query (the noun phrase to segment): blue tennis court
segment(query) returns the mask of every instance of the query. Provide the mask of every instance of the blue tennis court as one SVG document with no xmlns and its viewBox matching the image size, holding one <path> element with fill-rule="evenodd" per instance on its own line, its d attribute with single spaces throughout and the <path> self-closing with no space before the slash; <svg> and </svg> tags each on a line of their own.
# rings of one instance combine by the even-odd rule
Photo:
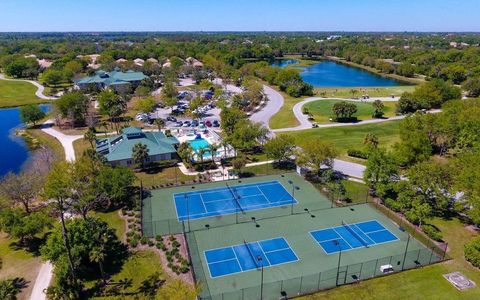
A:
<svg viewBox="0 0 480 300">
<path fill-rule="evenodd" d="M 283 186 L 279 181 L 270 181 L 259 183 L 231 186 L 183 193 L 173 194 L 178 221 L 197 219 L 208 217 L 225 215 L 235 213 L 274 207 L 294 204 L 298 203 Z"/>
<path fill-rule="evenodd" d="M 327 254 L 331 254 L 343 251 L 364 247 L 368 247 L 381 244 L 395 241 L 399 239 L 391 232 L 387 229 L 379 222 L 375 220 L 371 220 L 371 221 L 349 224 L 344 223 L 340 226 L 309 232 L 312 236 Z"/>
<path fill-rule="evenodd" d="M 208 250 L 204 252 L 205 258 L 212 278 L 234 274 L 264 267 L 273 266 L 298 261 L 298 258 L 287 242 L 284 238 L 277 238 L 273 239 L 254 242 L 250 242 L 223 248 Z"/>
</svg>

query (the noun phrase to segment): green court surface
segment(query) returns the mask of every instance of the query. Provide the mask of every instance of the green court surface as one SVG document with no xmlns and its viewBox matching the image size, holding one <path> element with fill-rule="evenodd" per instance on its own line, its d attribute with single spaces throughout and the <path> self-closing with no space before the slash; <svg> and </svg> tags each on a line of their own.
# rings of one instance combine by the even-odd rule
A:
<svg viewBox="0 0 480 300">
<path fill-rule="evenodd" d="M 416 240 L 391 220 L 367 203 L 344 207 L 331 207 L 331 202 L 308 182 L 295 173 L 289 174 L 242 179 L 242 181 L 229 181 L 229 185 L 234 188 L 246 184 L 279 181 L 290 194 L 295 189 L 295 198 L 299 204 L 241 212 L 234 214 L 182 221 L 178 221 L 173 198 L 174 194 L 225 187 L 225 183 L 211 183 L 152 191 L 151 196 L 144 201 L 143 216 L 144 234 L 151 236 L 185 231 L 191 261 L 195 278 L 202 288 L 200 299 L 278 299 L 282 297 L 292 297 L 383 275 L 385 269 L 396 272 L 440 261 L 444 258 L 441 253 L 434 252 Z M 349 224 L 370 221 L 376 221 L 398 238 L 389 242 L 351 249 L 347 251 L 326 252 L 310 233 L 314 231 L 330 228 L 341 228 L 343 221 Z M 271 258 L 278 258 L 286 263 L 274 264 L 271 260 L 269 265 L 263 269 L 263 283 L 261 268 L 248 267 L 248 253 L 232 258 L 232 249 L 249 249 L 242 246 L 246 243 L 255 246 L 257 241 L 284 240 L 288 245 L 273 249 L 262 249 Z M 292 250 L 286 251 L 293 258 L 289 260 L 275 255 L 275 251 L 284 251 L 285 247 Z M 355 236 L 346 237 L 342 234 L 345 241 L 355 241 Z M 259 252 L 250 253 L 252 262 Z M 216 256 L 207 258 L 212 249 Z M 238 267 L 231 259 L 239 262 Z M 222 270 L 222 276 L 217 275 Z"/>
</svg>

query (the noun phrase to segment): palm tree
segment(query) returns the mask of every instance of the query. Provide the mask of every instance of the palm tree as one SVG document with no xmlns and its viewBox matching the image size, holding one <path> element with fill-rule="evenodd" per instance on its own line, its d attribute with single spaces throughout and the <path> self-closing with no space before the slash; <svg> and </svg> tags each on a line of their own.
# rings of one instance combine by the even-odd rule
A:
<svg viewBox="0 0 480 300">
<path fill-rule="evenodd" d="M 356 96 L 354 95 L 358 93 L 358 90 L 354 89 L 351 89 L 350 92 L 352 95 L 352 97 Z"/>
<path fill-rule="evenodd" d="M 216 160 L 215 159 L 216 153 L 219 147 L 217 144 L 210 144 L 208 148 L 209 151 L 211 155 L 212 161 Z"/>
<path fill-rule="evenodd" d="M 137 143 L 139 144 L 135 144 L 132 150 L 132 156 L 135 163 L 139 163 L 140 164 L 142 169 L 144 168 L 145 161 L 148 159 L 149 155 L 149 150 L 147 146 L 148 145 L 144 145 L 141 143 Z"/>
<path fill-rule="evenodd" d="M 229 143 L 225 140 L 223 140 L 220 142 L 220 146 L 223 147 L 224 151 L 224 156 L 226 159 L 227 155 L 227 148 L 229 145 Z"/>
<path fill-rule="evenodd" d="M 199 158 L 201 163 L 203 164 L 204 160 L 204 156 L 207 152 L 207 149 L 205 148 L 200 148 L 197 153 L 197 155 Z"/>
<path fill-rule="evenodd" d="M 105 256 L 104 245 L 102 241 L 100 245 L 93 248 L 90 254 L 90 261 L 98 263 L 100 272 L 104 286 L 105 285 L 107 284 L 104 271 L 103 264 L 106 254 Z"/>
<path fill-rule="evenodd" d="M 158 119 L 154 119 L 156 120 L 154 121 L 158 128 L 159 133 L 161 130 L 165 125 L 165 121 L 162 119 L 160 118 L 156 118 Z"/>
<path fill-rule="evenodd" d="M 89 142 L 92 149 L 95 149 L 94 144 L 94 143 L 96 139 L 95 128 L 93 127 L 89 127 L 87 131 L 86 131 L 84 135 L 84 139 L 88 141 Z"/>
</svg>

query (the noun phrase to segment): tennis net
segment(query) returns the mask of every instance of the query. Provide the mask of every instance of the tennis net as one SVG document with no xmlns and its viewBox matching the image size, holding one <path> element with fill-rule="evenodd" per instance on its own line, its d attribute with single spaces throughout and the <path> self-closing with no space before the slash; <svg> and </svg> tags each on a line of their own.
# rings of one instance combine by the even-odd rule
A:
<svg viewBox="0 0 480 300">
<path fill-rule="evenodd" d="M 228 184 L 227 182 L 226 185 L 233 197 L 233 198 L 241 212 L 244 213 L 245 213 L 238 200 L 233 190 Z"/>
<path fill-rule="evenodd" d="M 363 247 L 369 247 L 367 242 L 362 238 L 351 228 L 349 224 L 342 220 L 342 225 L 358 240 L 365 246 Z"/>
<path fill-rule="evenodd" d="M 245 239 L 244 241 L 245 247 L 246 247 L 248 251 L 251 256 L 251 257 L 254 262 L 257 269 L 261 268 L 260 267 L 258 264 L 258 258 L 256 257 L 246 241 Z"/>
</svg>

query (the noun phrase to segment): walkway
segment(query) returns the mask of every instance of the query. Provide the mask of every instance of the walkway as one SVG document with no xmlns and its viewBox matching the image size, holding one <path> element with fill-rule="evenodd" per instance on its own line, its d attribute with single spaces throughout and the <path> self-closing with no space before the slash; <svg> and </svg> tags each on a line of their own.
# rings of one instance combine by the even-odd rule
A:
<svg viewBox="0 0 480 300">
<path fill-rule="evenodd" d="M 63 147 L 65 152 L 65 156 L 67 161 L 74 161 L 75 159 L 75 153 L 73 145 L 73 142 L 79 139 L 83 138 L 83 136 L 81 135 L 67 135 L 53 128 L 52 127 L 55 121 L 51 120 L 47 120 L 42 126 L 41 130 L 50 135 L 54 137 L 61 143 Z"/>
<path fill-rule="evenodd" d="M 255 113 L 250 116 L 250 120 L 254 122 L 261 123 L 266 127 L 270 129 L 269 122 L 272 116 L 279 112 L 281 108 L 284 104 L 284 97 L 278 92 L 272 88 L 266 85 L 263 85 L 264 92 L 268 99 L 265 106 L 259 111 Z"/>
<path fill-rule="evenodd" d="M 15 79 L 5 78 L 5 76 L 4 74 L 0 74 L 0 80 L 13 81 L 21 81 L 30 83 L 37 87 L 37 92 L 36 90 L 35 95 L 39 98 L 46 100 L 53 100 L 58 99 L 55 97 L 45 96 L 43 93 L 45 88 L 44 86 L 37 82 L 32 80 L 19 79 Z"/>
</svg>

